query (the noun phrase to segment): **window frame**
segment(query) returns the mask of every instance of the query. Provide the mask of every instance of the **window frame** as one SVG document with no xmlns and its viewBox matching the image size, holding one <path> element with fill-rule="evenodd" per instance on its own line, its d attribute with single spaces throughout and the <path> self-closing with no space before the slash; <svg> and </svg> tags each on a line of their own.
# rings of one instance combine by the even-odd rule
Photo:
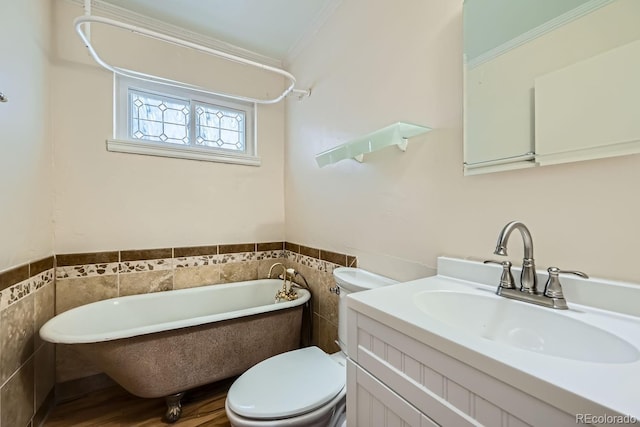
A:
<svg viewBox="0 0 640 427">
<path fill-rule="evenodd" d="M 118 75 L 114 75 L 114 113 L 113 132 L 114 138 L 107 140 L 107 150 L 113 152 L 128 153 L 197 160 L 257 166 L 261 163 L 257 148 L 257 105 L 253 103 L 238 101 L 204 93 L 185 87 L 176 87 Z M 132 113 L 128 95 L 130 89 L 151 94 L 181 99 L 189 104 L 189 145 L 183 145 L 169 142 L 153 141 L 141 139 L 134 139 L 129 137 L 132 123 Z M 245 112 L 245 128 L 244 137 L 245 151 L 241 152 L 226 148 L 196 145 L 196 108 L 198 104 L 210 105 Z"/>
</svg>

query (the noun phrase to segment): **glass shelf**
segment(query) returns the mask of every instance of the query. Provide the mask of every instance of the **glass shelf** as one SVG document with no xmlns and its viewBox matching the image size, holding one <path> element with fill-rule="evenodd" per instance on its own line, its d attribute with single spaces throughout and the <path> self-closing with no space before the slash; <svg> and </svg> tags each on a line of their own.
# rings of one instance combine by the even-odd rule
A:
<svg viewBox="0 0 640 427">
<path fill-rule="evenodd" d="M 408 143 L 408 139 L 425 133 L 430 131 L 432 128 L 401 122 L 396 123 L 355 139 L 316 155 L 316 161 L 319 167 L 323 167 L 330 164 L 346 159 L 352 158 L 362 163 L 365 154 L 390 146 L 395 145 L 402 151 L 406 151 Z"/>
</svg>

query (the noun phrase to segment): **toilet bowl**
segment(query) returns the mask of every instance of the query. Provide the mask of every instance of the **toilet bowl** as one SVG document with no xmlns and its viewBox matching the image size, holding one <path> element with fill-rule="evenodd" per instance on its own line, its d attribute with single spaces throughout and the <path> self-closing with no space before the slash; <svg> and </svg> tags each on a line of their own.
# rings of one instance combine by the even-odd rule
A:
<svg viewBox="0 0 640 427">
<path fill-rule="evenodd" d="M 351 293 L 398 283 L 391 279 L 356 268 L 340 267 L 334 270 L 334 277 L 336 281 L 339 297 L 339 344 L 342 351 L 329 355 L 314 346 L 291 351 L 267 359 L 255 365 L 240 376 L 233 384 L 228 392 L 225 407 L 228 419 L 233 427 L 342 427 L 346 425 L 346 296 Z"/>
</svg>

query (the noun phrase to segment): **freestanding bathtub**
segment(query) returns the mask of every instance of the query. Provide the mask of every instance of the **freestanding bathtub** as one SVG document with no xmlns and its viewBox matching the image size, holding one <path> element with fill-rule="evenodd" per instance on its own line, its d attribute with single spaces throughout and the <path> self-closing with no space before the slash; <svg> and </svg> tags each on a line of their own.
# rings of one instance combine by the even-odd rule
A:
<svg viewBox="0 0 640 427">
<path fill-rule="evenodd" d="M 115 298 L 81 306 L 55 316 L 40 329 L 40 336 L 47 341 L 63 345 L 70 345 L 101 369 L 130 393 L 143 398 L 166 397 L 168 406 L 166 417 L 168 421 L 176 421 L 180 415 L 180 400 L 186 390 L 240 374 L 257 363 L 270 357 L 299 347 L 303 306 L 310 298 L 309 291 L 302 289 L 297 290 L 299 299 L 275 303 L 275 295 L 282 285 L 282 280 L 264 279 Z"/>
</svg>

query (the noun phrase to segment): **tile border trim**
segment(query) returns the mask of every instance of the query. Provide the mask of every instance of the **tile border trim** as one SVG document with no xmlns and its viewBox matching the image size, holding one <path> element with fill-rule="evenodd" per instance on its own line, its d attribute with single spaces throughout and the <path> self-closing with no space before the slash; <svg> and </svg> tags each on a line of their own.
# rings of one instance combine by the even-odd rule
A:
<svg viewBox="0 0 640 427">
<path fill-rule="evenodd" d="M 13 285 L 0 291 L 0 313 L 13 304 L 34 293 L 47 285 L 54 283 L 55 279 L 54 267 L 52 268 L 41 272 L 34 276 Z"/>
<path fill-rule="evenodd" d="M 290 242 L 273 242 L 215 245 L 172 248 L 77 253 L 53 255 L 0 272 L 0 311 L 57 279 L 64 279 L 135 273 L 153 271 L 172 270 L 209 265 L 244 262 L 283 258 L 320 271 L 332 272 L 334 268 L 341 266 L 357 266 L 357 257 L 306 246 Z M 150 257 L 165 255 L 161 258 L 150 258 Z"/>
<path fill-rule="evenodd" d="M 57 260 L 56 278 L 62 278 L 85 277 L 106 274 L 128 273 L 192 267 L 275 258 L 285 258 L 287 253 L 294 253 L 304 257 L 305 265 L 314 266 L 323 269 L 320 261 L 341 266 L 357 266 L 357 258 L 353 256 L 288 242 L 275 242 L 228 244 L 155 249 L 131 250 L 85 253 L 61 254 L 56 256 Z M 71 263 L 75 260 L 81 261 L 77 263 Z M 113 271 L 115 265 L 118 271 Z"/>
</svg>

